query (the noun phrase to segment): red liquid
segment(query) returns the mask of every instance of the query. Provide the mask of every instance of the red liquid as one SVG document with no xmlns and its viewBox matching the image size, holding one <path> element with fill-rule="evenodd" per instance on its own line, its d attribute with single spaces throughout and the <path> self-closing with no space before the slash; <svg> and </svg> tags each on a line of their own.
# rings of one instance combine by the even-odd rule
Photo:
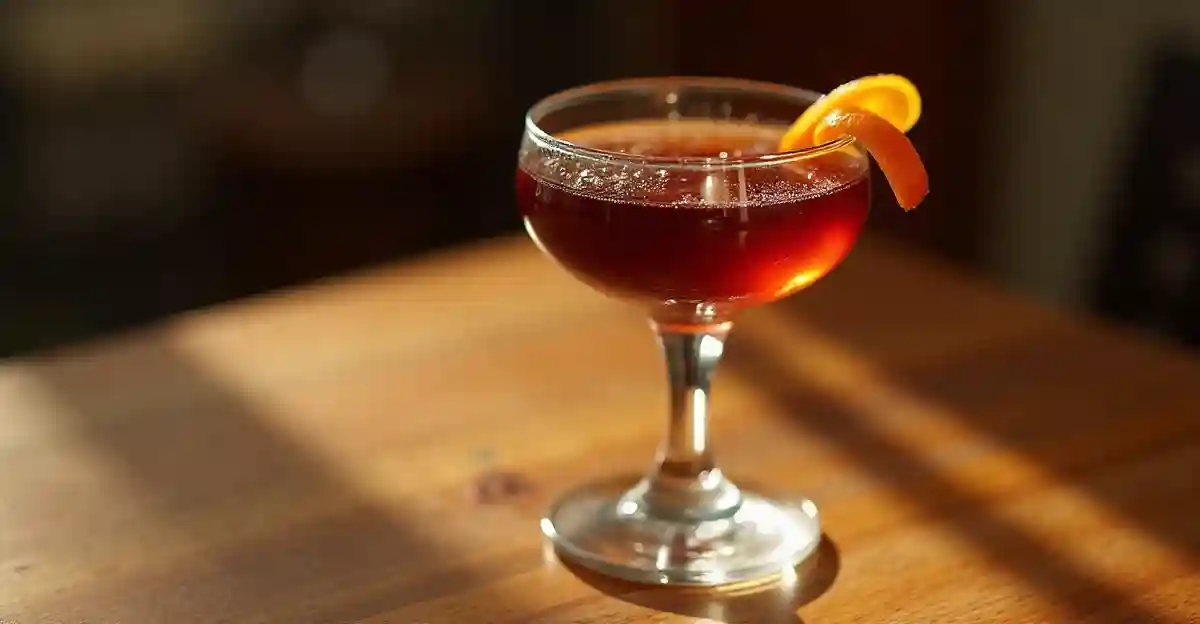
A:
<svg viewBox="0 0 1200 624">
<path fill-rule="evenodd" d="M 794 164 L 706 172 L 600 165 L 595 163 L 525 159 L 516 176 L 517 199 L 528 231 L 543 250 L 580 279 L 611 295 L 653 303 L 758 303 L 774 300 L 803 288 L 833 269 L 851 249 L 867 217 L 869 188 L 866 161 L 857 155 L 837 151 Z M 574 143 L 600 149 L 653 156 L 737 157 L 769 153 L 785 128 L 716 122 L 653 121 L 586 127 L 560 136 Z"/>
</svg>

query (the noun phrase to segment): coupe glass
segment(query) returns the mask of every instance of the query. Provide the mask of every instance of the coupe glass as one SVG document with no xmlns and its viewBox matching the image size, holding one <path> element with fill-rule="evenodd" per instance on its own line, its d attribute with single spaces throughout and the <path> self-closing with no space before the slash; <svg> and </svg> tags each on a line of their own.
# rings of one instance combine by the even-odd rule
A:
<svg viewBox="0 0 1200 624">
<path fill-rule="evenodd" d="M 539 247 L 580 280 L 607 294 L 645 309 L 662 347 L 666 363 L 670 401 L 666 436 L 652 470 L 633 488 L 622 491 L 609 484 L 586 485 L 567 494 L 553 505 L 540 525 L 561 556 L 600 573 L 638 582 L 678 585 L 713 585 L 764 579 L 793 567 L 813 553 L 821 538 L 817 508 L 808 498 L 772 499 L 738 489 L 715 464 L 708 437 L 710 381 L 736 313 L 802 289 L 831 270 L 851 248 L 868 214 L 868 163 L 864 152 L 849 138 L 788 153 L 769 153 L 781 134 L 821 94 L 785 86 L 734 79 L 670 77 L 616 81 L 573 89 L 541 100 L 527 113 L 517 175 L 517 194 L 527 230 Z"/>
</svg>

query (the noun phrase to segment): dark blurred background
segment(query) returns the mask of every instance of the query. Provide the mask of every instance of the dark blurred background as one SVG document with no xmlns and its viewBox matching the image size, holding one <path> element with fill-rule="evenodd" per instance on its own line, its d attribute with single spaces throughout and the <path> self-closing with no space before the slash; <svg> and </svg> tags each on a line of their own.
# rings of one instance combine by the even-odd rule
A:
<svg viewBox="0 0 1200 624">
<path fill-rule="evenodd" d="M 825 89 L 865 73 L 896 72 L 911 76 L 925 95 L 924 118 L 912 134 L 931 171 L 934 192 L 922 210 L 903 216 L 882 192 L 871 225 L 1043 300 L 1131 323 L 1184 343 L 1200 346 L 1200 19 L 1196 0 L 933 0 L 841 2 L 662 0 L 596 2 L 447 0 L 89 0 L 0 1 L 0 354 L 20 353 L 144 323 L 168 314 L 520 229 L 510 189 L 523 112 L 536 98 L 561 88 L 606 78 L 677 73 L 739 76 Z"/>
</svg>

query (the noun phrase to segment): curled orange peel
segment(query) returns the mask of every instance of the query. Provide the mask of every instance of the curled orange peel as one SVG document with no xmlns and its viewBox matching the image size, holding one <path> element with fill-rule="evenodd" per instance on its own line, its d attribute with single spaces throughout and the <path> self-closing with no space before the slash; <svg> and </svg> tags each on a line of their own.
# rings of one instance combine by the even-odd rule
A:
<svg viewBox="0 0 1200 624">
<path fill-rule="evenodd" d="M 900 206 L 906 210 L 916 208 L 928 193 L 928 176 L 918 153 L 905 134 L 919 119 L 921 108 L 920 96 L 913 84 L 901 76 L 888 74 L 861 78 L 842 85 L 817 101 L 798 118 L 780 140 L 779 150 L 785 152 L 830 142 L 844 136 L 851 136 L 872 155 L 883 172 Z"/>
</svg>

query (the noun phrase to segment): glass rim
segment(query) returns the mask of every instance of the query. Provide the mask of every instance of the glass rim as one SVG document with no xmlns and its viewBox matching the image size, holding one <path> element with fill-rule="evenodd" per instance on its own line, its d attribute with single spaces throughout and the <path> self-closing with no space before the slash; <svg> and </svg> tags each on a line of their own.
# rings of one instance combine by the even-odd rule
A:
<svg viewBox="0 0 1200 624">
<path fill-rule="evenodd" d="M 583 96 L 677 84 L 684 87 L 739 89 L 749 93 L 760 92 L 792 99 L 810 105 L 825 95 L 818 92 L 776 83 L 736 78 L 692 76 L 664 76 L 620 79 L 596 82 L 563 90 L 544 97 L 531 106 L 525 116 L 525 132 L 539 147 L 554 149 L 576 156 L 611 162 L 639 165 L 652 165 L 669 168 L 754 167 L 775 166 L 796 162 L 842 149 L 855 143 L 854 137 L 842 136 L 822 144 L 781 152 L 753 156 L 723 157 L 684 157 L 639 155 L 588 147 L 557 137 L 541 128 L 535 120 Z"/>
</svg>

